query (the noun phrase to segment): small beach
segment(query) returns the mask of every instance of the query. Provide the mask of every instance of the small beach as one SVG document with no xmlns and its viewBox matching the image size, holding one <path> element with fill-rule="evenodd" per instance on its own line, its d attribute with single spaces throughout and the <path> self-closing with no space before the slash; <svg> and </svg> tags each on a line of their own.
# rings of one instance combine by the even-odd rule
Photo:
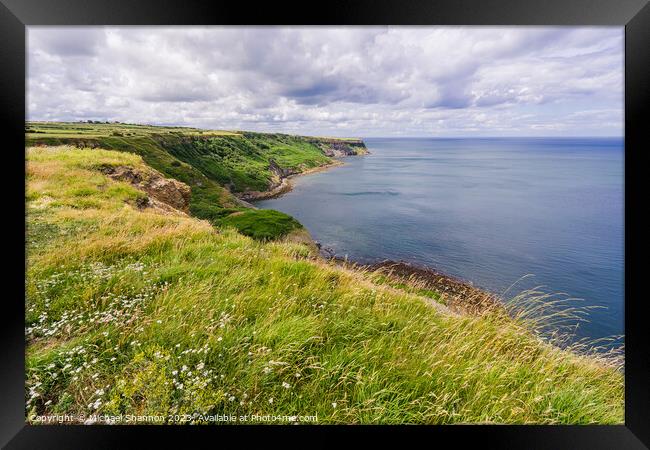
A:
<svg viewBox="0 0 650 450">
<path fill-rule="evenodd" d="M 345 164 L 342 160 L 334 159 L 331 163 L 307 169 L 301 172 L 292 174 L 281 179 L 280 184 L 267 191 L 249 191 L 244 193 L 238 194 L 238 199 L 250 202 L 254 202 L 262 200 L 276 198 L 292 190 L 293 186 L 291 179 L 302 176 L 316 173 L 324 171 L 334 167 L 340 166 Z"/>
</svg>

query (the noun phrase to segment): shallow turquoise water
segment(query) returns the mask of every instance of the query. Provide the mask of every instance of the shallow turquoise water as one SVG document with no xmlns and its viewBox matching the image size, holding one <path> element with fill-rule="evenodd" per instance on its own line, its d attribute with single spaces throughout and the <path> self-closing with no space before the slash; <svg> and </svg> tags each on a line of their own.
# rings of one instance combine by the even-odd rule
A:
<svg viewBox="0 0 650 450">
<path fill-rule="evenodd" d="M 362 261 L 403 260 L 429 266 L 500 293 L 524 275 L 535 274 L 518 283 L 511 293 L 540 284 L 553 292 L 563 292 L 583 300 L 576 304 L 604 307 L 590 312 L 588 323 L 580 323 L 576 337 L 596 338 L 623 334 L 624 279 L 623 140 L 618 138 L 384 139 L 364 139 L 372 155 L 345 158 L 346 165 L 295 179 L 295 189 L 282 197 L 257 203 L 259 207 L 276 209 L 293 215 L 309 229 L 314 238 L 340 255 Z"/>
</svg>

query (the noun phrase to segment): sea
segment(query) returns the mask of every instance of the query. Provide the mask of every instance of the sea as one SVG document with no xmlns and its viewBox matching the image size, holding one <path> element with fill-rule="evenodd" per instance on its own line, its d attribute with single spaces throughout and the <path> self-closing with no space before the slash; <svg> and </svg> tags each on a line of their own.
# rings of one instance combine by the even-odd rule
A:
<svg viewBox="0 0 650 450">
<path fill-rule="evenodd" d="M 364 138 L 370 155 L 343 158 L 345 164 L 325 171 L 293 179 L 294 189 L 281 197 L 257 202 L 256 207 L 278 210 L 292 215 L 305 225 L 315 240 L 338 256 L 365 263 L 387 260 L 403 261 L 435 269 L 501 295 L 505 301 L 514 302 L 522 292 L 536 288 L 549 294 L 555 308 L 578 307 L 584 317 L 563 322 L 561 332 L 569 334 L 572 341 L 585 341 L 606 347 L 624 342 L 624 138 Z"/>
</svg>

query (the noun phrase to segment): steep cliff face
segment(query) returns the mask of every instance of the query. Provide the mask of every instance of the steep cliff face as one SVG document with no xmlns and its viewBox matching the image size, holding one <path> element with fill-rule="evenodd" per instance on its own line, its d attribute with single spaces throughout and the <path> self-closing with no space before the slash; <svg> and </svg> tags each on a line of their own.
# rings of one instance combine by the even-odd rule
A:
<svg viewBox="0 0 650 450">
<path fill-rule="evenodd" d="M 270 175 L 266 189 L 262 190 L 254 190 L 250 189 L 236 194 L 239 198 L 245 201 L 252 201 L 275 197 L 283 194 L 291 190 L 292 186 L 288 179 L 290 177 L 315 171 L 322 170 L 328 167 L 343 164 L 339 161 L 330 159 L 323 163 L 316 166 L 312 166 L 305 164 L 299 164 L 293 167 L 283 167 L 274 158 L 269 158 L 268 167 L 268 171 Z M 320 150 L 323 154 L 329 158 L 338 158 L 350 156 L 369 154 L 365 144 L 362 140 L 348 139 L 320 138 L 304 137 L 304 141 Z"/>
</svg>

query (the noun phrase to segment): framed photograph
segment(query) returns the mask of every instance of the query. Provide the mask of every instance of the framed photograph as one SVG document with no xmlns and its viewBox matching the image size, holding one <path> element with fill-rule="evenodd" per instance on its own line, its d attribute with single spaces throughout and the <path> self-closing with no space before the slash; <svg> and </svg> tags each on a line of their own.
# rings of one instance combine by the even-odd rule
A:
<svg viewBox="0 0 650 450">
<path fill-rule="evenodd" d="M 412 433 L 430 442 L 503 448 L 648 449 L 650 438 L 649 352 L 640 282 L 641 171 L 649 93 L 650 7 L 645 0 L 609 1 L 334 1 L 310 10 L 282 4 L 246 5 L 205 2 L 1 0 L 2 98 L 12 209 L 5 219 L 19 236 L 8 264 L 4 336 L 1 443 L 8 448 L 119 448 L 139 434 L 187 447 L 189 434 L 222 438 L 304 439 L 305 445 L 334 444 L 351 435 L 401 439 Z"/>
</svg>

